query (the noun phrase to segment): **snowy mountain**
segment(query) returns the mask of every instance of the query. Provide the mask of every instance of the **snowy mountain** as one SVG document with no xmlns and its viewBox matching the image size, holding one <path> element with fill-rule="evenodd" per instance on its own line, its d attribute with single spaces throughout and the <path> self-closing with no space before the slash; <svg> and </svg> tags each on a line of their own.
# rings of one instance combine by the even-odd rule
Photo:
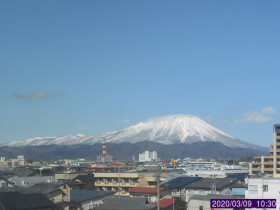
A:
<svg viewBox="0 0 280 210">
<path fill-rule="evenodd" d="M 198 117 L 190 115 L 170 115 L 165 117 L 154 118 L 120 130 L 107 133 L 97 136 L 85 136 L 80 134 L 75 136 L 51 137 L 46 137 L 29 139 L 22 141 L 8 143 L 4 146 L 12 146 L 49 145 L 54 144 L 63 145 L 86 144 L 94 144 L 103 142 L 103 136 L 106 140 L 106 142 L 119 143 L 126 142 L 135 143 L 143 141 L 150 141 L 165 144 L 167 145 L 177 143 L 188 143 L 188 144 L 196 142 L 216 142 L 224 144 L 226 146 L 233 148 L 252 148 L 259 149 L 263 147 L 250 144 L 233 137 L 215 128 Z"/>
</svg>

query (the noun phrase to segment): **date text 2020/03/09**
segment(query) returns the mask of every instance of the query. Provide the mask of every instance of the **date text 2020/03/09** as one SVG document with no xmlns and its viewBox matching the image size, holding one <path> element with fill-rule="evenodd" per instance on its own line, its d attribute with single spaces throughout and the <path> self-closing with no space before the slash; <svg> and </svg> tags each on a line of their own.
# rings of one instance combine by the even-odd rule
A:
<svg viewBox="0 0 280 210">
<path fill-rule="evenodd" d="M 211 208 L 276 208 L 276 199 L 210 199 L 210 204 Z"/>
</svg>

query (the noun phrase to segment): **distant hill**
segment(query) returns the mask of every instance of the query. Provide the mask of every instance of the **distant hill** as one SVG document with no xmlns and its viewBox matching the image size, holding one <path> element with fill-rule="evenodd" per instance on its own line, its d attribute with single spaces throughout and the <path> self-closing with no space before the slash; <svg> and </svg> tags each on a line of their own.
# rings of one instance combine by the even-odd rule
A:
<svg viewBox="0 0 280 210">
<path fill-rule="evenodd" d="M 119 160 L 132 159 L 132 157 L 138 158 L 138 154 L 148 150 L 152 151 L 153 150 L 157 151 L 159 157 L 163 159 L 179 158 L 181 157 L 202 158 L 209 157 L 209 158 L 224 159 L 233 158 L 250 157 L 268 154 L 268 148 L 266 151 L 249 148 L 231 148 L 217 142 L 197 142 L 190 144 L 184 144 L 180 143 L 169 145 L 147 141 L 143 141 L 135 144 L 125 142 L 120 144 L 110 143 L 107 144 L 107 150 L 108 154 L 113 155 L 115 159 Z M 102 143 L 98 143 L 93 145 L 44 145 L 36 146 L 14 147 L 4 146 L 0 148 L 0 155 L 9 158 L 14 158 L 18 155 L 24 155 L 26 159 L 39 160 L 54 160 L 70 158 L 71 159 L 83 158 L 95 160 L 97 155 L 102 153 Z"/>
</svg>

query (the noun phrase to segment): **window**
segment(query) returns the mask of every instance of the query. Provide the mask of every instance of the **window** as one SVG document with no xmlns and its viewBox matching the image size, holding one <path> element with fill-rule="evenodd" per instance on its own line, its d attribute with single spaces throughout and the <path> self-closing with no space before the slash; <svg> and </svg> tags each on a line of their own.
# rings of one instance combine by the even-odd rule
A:
<svg viewBox="0 0 280 210">
<path fill-rule="evenodd" d="M 268 185 L 263 185 L 263 192 L 268 192 Z"/>
<path fill-rule="evenodd" d="M 27 185 L 29 183 L 25 180 L 23 180 L 21 181 L 22 185 Z"/>
<path fill-rule="evenodd" d="M 258 185 L 250 185 L 248 186 L 249 194 L 258 194 Z"/>
<path fill-rule="evenodd" d="M 199 210 L 203 210 L 203 206 L 199 206 Z"/>
</svg>

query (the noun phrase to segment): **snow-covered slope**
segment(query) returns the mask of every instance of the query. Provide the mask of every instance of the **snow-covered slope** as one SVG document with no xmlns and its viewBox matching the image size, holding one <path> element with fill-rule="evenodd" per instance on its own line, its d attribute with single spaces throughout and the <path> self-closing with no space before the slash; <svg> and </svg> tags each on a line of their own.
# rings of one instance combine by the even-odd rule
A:
<svg viewBox="0 0 280 210">
<path fill-rule="evenodd" d="M 12 142 L 5 145 L 10 146 L 17 146 L 40 145 L 61 144 L 61 145 L 84 144 L 92 144 L 102 142 L 104 136 L 107 142 L 118 143 L 127 142 L 134 143 L 146 140 L 166 144 L 183 143 L 204 142 L 208 141 L 221 143 L 232 148 L 258 148 L 258 146 L 247 143 L 231 136 L 215 128 L 198 117 L 190 115 L 171 115 L 163 117 L 154 118 L 120 130 L 111 132 L 98 136 L 85 136 L 80 134 L 75 136 L 51 137 L 36 138 L 17 142 Z"/>
</svg>

